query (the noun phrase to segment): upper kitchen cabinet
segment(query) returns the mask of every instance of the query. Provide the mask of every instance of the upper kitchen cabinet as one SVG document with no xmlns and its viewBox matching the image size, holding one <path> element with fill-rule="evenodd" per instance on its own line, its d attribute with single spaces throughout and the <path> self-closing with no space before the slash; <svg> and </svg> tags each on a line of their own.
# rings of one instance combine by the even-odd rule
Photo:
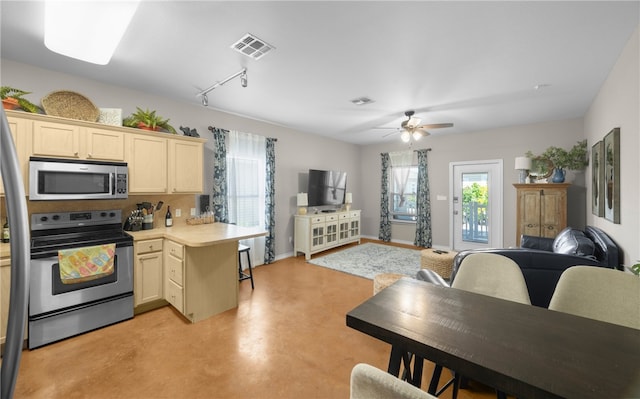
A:
<svg viewBox="0 0 640 399">
<path fill-rule="evenodd" d="M 33 121 L 33 127 L 31 153 L 33 156 L 56 157 L 95 160 L 118 161 L 124 161 L 125 157 L 124 150 L 124 136 L 122 132 L 92 127 L 86 127 L 63 123 L 57 123 L 45 121 Z"/>
<path fill-rule="evenodd" d="M 86 140 L 85 147 L 87 159 L 92 159 L 112 161 L 125 161 L 124 133 L 120 132 L 96 128 L 87 128 L 84 137 Z"/>
<path fill-rule="evenodd" d="M 126 160 L 128 164 L 129 172 L 129 194 L 135 194 L 142 193 L 146 194 L 153 193 L 166 193 L 168 188 L 167 179 L 167 138 L 138 134 L 129 134 L 126 138 L 128 153 Z"/>
<path fill-rule="evenodd" d="M 21 161 L 21 166 L 25 179 L 25 187 L 28 187 L 29 156 L 119 162 L 127 162 L 129 171 L 129 194 L 148 194 L 201 193 L 203 189 L 203 163 L 205 139 L 181 136 L 170 134 L 146 131 L 127 127 L 107 125 L 64 118 L 16 111 L 6 111 Z"/>
<path fill-rule="evenodd" d="M 25 193 L 28 194 L 27 178 L 28 172 L 28 157 L 26 154 L 28 143 L 29 133 L 31 129 L 31 122 L 18 118 L 8 116 L 7 118 L 12 135 L 18 158 L 25 188 Z M 5 192 L 3 183 L 0 176 L 0 195 L 4 195 Z"/>
<path fill-rule="evenodd" d="M 203 142 L 188 142 L 171 139 L 169 141 L 169 169 L 169 183 L 170 193 L 202 193 L 203 189 Z"/>
<path fill-rule="evenodd" d="M 80 158 L 80 126 L 48 122 L 49 121 L 34 121 L 31 140 L 32 142 L 30 154 L 34 156 L 45 156 L 71 158 Z"/>
</svg>

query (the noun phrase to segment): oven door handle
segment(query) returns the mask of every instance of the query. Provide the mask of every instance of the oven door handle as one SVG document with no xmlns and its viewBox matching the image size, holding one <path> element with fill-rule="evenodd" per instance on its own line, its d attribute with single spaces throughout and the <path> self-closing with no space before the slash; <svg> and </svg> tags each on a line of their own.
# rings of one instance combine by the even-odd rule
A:
<svg viewBox="0 0 640 399">
<path fill-rule="evenodd" d="M 116 184 L 115 183 L 115 173 L 110 173 L 110 179 L 111 195 L 115 195 Z"/>
<path fill-rule="evenodd" d="M 20 166 L 7 118 L 4 109 L 0 108 L 0 166 L 5 192 L 7 214 L 11 216 L 10 226 L 11 276 L 9 312 L 5 344 L 5 351 L 0 372 L 0 398 L 13 398 L 21 357 L 22 346 L 27 315 L 28 293 L 30 271 L 29 224 L 25 193 Z"/>
</svg>

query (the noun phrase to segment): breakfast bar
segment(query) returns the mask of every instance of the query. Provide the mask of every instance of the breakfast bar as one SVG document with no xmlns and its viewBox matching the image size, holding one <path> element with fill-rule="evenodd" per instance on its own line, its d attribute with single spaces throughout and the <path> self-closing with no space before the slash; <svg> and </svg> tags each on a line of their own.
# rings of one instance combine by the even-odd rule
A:
<svg viewBox="0 0 640 399">
<path fill-rule="evenodd" d="M 238 306 L 238 241 L 266 235 L 266 231 L 258 228 L 248 228 L 222 223 L 186 225 L 138 231 L 128 233 L 134 237 L 135 265 L 134 275 L 135 285 L 136 308 L 161 299 L 165 300 L 189 320 L 194 323 Z"/>
</svg>

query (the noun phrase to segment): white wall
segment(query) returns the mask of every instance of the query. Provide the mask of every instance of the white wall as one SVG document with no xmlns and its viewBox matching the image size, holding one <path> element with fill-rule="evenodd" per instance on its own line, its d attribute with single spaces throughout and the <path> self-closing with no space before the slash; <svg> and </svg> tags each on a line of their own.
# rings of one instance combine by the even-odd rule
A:
<svg viewBox="0 0 640 399">
<path fill-rule="evenodd" d="M 40 99 L 52 91 L 61 90 L 71 90 L 82 94 L 90 99 L 99 108 L 123 108 L 123 117 L 133 113 L 136 107 L 155 109 L 159 115 L 170 119 L 170 123 L 177 131 L 180 125 L 196 129 L 202 138 L 212 139 L 212 135 L 206 127 L 211 126 L 253 133 L 278 139 L 276 146 L 276 174 L 275 178 L 276 206 L 276 256 L 281 257 L 292 252 L 293 247 L 289 240 L 293 235 L 293 215 L 296 211 L 295 196 L 298 191 L 306 191 L 306 186 L 301 187 L 300 182 L 306 183 L 306 178 L 302 178 L 310 168 L 321 169 L 338 169 L 348 172 L 348 190 L 353 192 L 354 200 L 353 209 L 359 209 L 361 196 L 359 189 L 361 177 L 359 146 L 328 139 L 321 136 L 308 134 L 267 123 L 240 117 L 203 107 L 195 97 L 193 103 L 177 102 L 169 98 L 164 98 L 153 95 L 53 71 L 39 68 L 5 59 L 0 59 L 0 84 L 33 92 L 25 97 L 36 104 L 40 104 Z M 208 142 L 205 147 L 205 176 L 211 176 L 213 167 L 212 152 L 212 143 Z M 205 194 L 211 194 L 212 178 L 205 178 Z M 194 199 L 194 207 L 198 204 Z"/>
<path fill-rule="evenodd" d="M 422 139 L 413 149 L 426 148 L 433 149 L 428 154 L 428 164 L 431 200 L 433 247 L 449 247 L 451 237 L 449 207 L 449 166 L 450 162 L 502 159 L 504 165 L 503 186 L 503 228 L 504 246 L 515 246 L 516 240 L 515 210 L 516 196 L 514 185 L 518 180 L 518 174 L 514 168 L 515 157 L 522 156 L 529 150 L 536 154 L 541 154 L 548 146 L 571 147 L 583 138 L 583 120 L 575 119 L 518 126 L 454 135 L 432 135 Z M 370 183 L 362 188 L 365 198 L 362 210 L 362 230 L 365 235 L 378 236 L 380 196 L 380 153 L 408 149 L 407 145 L 397 142 L 364 147 L 362 153 L 362 173 Z M 576 174 L 570 171 L 567 175 L 567 181 L 574 184 L 569 193 L 570 208 L 569 223 L 577 227 L 584 227 L 584 199 L 585 195 L 584 180 L 584 173 Z M 412 225 L 393 225 L 392 230 L 392 241 L 413 242 L 416 228 Z M 445 196 L 447 200 L 437 200 L 438 195 Z"/>
<path fill-rule="evenodd" d="M 640 28 L 638 28 L 631 37 L 591 106 L 585 117 L 585 133 L 590 146 L 602 139 L 614 127 L 620 127 L 620 136 L 621 180 L 620 184 L 621 204 L 620 224 L 615 224 L 605 219 L 591 214 L 590 202 L 587 211 L 587 219 L 589 224 L 599 227 L 611 235 L 624 252 L 624 264 L 628 266 L 640 259 L 640 137 Z M 591 182 L 591 170 L 587 171 L 587 179 Z M 587 189 L 589 200 L 591 195 L 591 186 Z"/>
</svg>

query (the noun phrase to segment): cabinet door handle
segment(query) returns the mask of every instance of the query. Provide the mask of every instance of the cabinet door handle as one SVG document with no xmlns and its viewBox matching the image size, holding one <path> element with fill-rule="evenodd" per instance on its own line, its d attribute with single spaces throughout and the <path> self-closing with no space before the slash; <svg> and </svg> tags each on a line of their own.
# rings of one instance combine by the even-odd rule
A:
<svg viewBox="0 0 640 399">
<path fill-rule="evenodd" d="M 139 260 L 142 261 L 152 259 L 156 256 L 149 255 L 151 256 L 140 257 Z"/>
<path fill-rule="evenodd" d="M 87 156 L 87 158 L 92 158 L 92 154 L 90 153 L 88 153 Z"/>
</svg>

